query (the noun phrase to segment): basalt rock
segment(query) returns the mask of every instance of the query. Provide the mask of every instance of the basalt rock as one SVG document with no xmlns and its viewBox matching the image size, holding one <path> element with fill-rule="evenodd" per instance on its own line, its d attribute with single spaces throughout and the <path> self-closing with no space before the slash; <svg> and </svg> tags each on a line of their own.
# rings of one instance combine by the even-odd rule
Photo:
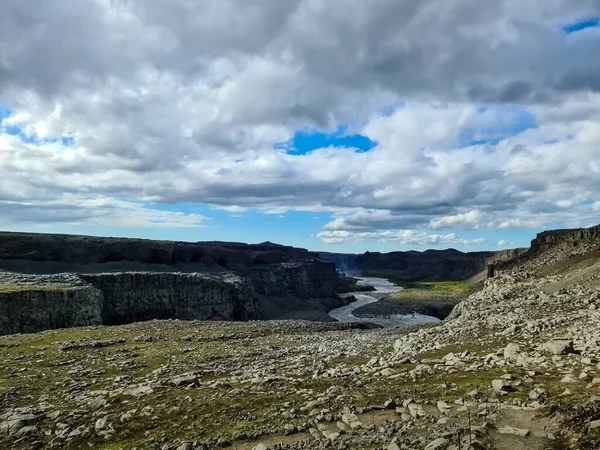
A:
<svg viewBox="0 0 600 450">
<path fill-rule="evenodd" d="M 30 276 L 27 283 L 23 283 L 23 276 L 18 276 L 20 284 L 9 283 L 12 274 L 2 274 L 0 286 L 0 334 L 39 332 L 48 329 L 101 324 L 112 325 L 152 319 L 219 320 L 247 320 L 259 318 L 260 309 L 259 299 L 250 282 L 234 274 L 205 274 L 130 272 L 102 274 L 80 274 L 79 280 L 73 281 L 73 275 L 68 276 L 70 284 L 58 284 L 56 280 L 41 276 Z"/>
</svg>

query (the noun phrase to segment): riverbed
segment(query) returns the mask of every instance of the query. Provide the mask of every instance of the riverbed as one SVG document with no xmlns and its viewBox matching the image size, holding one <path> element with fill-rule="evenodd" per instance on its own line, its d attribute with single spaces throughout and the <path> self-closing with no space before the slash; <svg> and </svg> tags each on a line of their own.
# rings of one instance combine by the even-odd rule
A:
<svg viewBox="0 0 600 450">
<path fill-rule="evenodd" d="M 379 298 L 364 292 L 352 292 L 345 295 L 353 295 L 357 300 L 345 306 L 331 310 L 329 316 L 341 322 L 351 322 L 372 323 L 387 328 L 399 326 L 414 325 L 439 322 L 438 318 L 417 313 L 403 315 L 399 314 L 383 316 L 367 317 L 356 317 L 353 313 L 354 310 L 368 304 L 378 302 Z M 358 285 L 370 285 L 375 287 L 375 292 L 382 293 L 392 293 L 401 291 L 403 288 L 393 283 L 386 279 L 370 277 L 358 277 Z"/>
</svg>

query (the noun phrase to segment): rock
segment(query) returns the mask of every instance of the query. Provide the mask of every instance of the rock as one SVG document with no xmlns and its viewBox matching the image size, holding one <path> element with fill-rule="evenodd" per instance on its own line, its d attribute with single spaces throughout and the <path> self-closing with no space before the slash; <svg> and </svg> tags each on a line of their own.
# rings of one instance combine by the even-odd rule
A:
<svg viewBox="0 0 600 450">
<path fill-rule="evenodd" d="M 396 400 L 391 399 L 389 400 L 387 400 L 384 404 L 384 408 L 387 409 L 393 410 L 396 409 L 397 405 L 395 401 Z"/>
<path fill-rule="evenodd" d="M 337 421 L 337 423 L 336 424 L 339 429 L 346 432 L 351 430 L 351 428 L 345 423 L 341 421 Z"/>
<path fill-rule="evenodd" d="M 380 373 L 380 375 L 387 377 L 397 374 L 398 373 L 394 370 L 390 368 L 385 368 L 387 369 L 383 369 Z"/>
<path fill-rule="evenodd" d="M 492 387 L 495 391 L 500 392 L 507 392 L 513 389 L 512 388 L 510 384 L 510 383 L 505 380 L 501 379 L 494 379 L 496 380 L 492 380 Z"/>
<path fill-rule="evenodd" d="M 504 358 L 509 361 L 514 362 L 516 362 L 518 356 L 521 350 L 520 346 L 514 343 L 510 343 L 505 347 L 504 352 Z"/>
<path fill-rule="evenodd" d="M 34 425 L 31 425 L 20 428 L 14 435 L 16 438 L 20 438 L 34 433 L 37 432 L 37 427 Z"/>
<path fill-rule="evenodd" d="M 175 386 L 192 386 L 196 387 L 200 385 L 198 376 L 193 374 L 188 374 L 186 375 L 182 375 L 174 377 L 170 380 L 171 384 Z"/>
<path fill-rule="evenodd" d="M 521 326 L 517 325 L 512 325 L 504 330 L 501 334 L 505 336 L 511 335 L 521 330 Z"/>
<path fill-rule="evenodd" d="M 179 446 L 178 446 L 176 450 L 192 450 L 193 447 L 191 443 L 187 442 L 189 443 L 184 443 Z"/>
<path fill-rule="evenodd" d="M 100 431 L 104 430 L 107 426 L 107 419 L 106 417 L 98 419 L 95 423 L 95 427 L 94 427 L 96 431 Z"/>
<path fill-rule="evenodd" d="M 129 395 L 135 397 L 141 397 L 146 395 L 150 395 L 154 393 L 154 390 L 149 386 L 144 385 L 142 386 L 125 389 L 122 394 Z"/>
<path fill-rule="evenodd" d="M 394 442 L 392 442 L 387 448 L 387 450 L 401 450 L 399 446 Z"/>
<path fill-rule="evenodd" d="M 267 447 L 262 443 L 257 444 L 259 445 L 254 446 L 252 450 L 267 450 Z"/>
<path fill-rule="evenodd" d="M 411 416 L 415 418 L 419 418 L 426 417 L 427 415 L 426 411 L 424 410 L 422 405 L 420 404 L 414 403 L 410 403 L 408 406 L 409 412 Z"/>
<path fill-rule="evenodd" d="M 508 426 L 506 426 L 498 428 L 498 433 L 503 434 L 520 436 L 521 437 L 525 437 L 529 435 L 530 431 L 526 429 L 521 429 Z"/>
<path fill-rule="evenodd" d="M 438 438 L 425 446 L 425 450 L 446 450 L 449 444 L 448 440 L 444 438 Z"/>
<path fill-rule="evenodd" d="M 363 425 L 355 414 L 350 413 L 348 414 L 343 414 L 341 418 L 342 422 L 349 426 L 352 429 L 360 427 Z"/>
<path fill-rule="evenodd" d="M 441 414 L 446 414 L 452 410 L 452 406 L 441 400 L 437 402 L 437 407 Z"/>
<path fill-rule="evenodd" d="M 541 346 L 541 350 L 549 352 L 555 355 L 564 355 L 574 353 L 573 340 L 564 338 L 566 339 L 553 339 L 547 342 Z"/>
<path fill-rule="evenodd" d="M 592 421 L 589 424 L 589 428 L 592 429 L 594 429 L 600 427 L 600 419 Z"/>
</svg>

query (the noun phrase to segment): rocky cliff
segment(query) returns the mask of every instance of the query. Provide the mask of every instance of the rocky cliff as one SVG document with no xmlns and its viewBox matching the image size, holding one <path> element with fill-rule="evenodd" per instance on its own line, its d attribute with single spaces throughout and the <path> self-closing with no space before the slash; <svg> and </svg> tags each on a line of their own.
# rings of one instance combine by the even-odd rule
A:
<svg viewBox="0 0 600 450">
<path fill-rule="evenodd" d="M 259 313 L 259 298 L 249 282 L 241 277 L 231 274 L 205 274 L 130 272 L 109 274 L 82 274 L 80 277 L 103 294 L 102 323 L 110 325 L 153 319 L 224 320 L 248 320 L 257 318 Z"/>
<path fill-rule="evenodd" d="M 306 262 L 287 263 L 252 266 L 243 273 L 252 283 L 258 294 L 269 295 L 292 295 L 302 299 L 333 296 L 338 292 L 344 292 L 347 288 L 346 283 L 337 276 L 335 265 L 331 262 L 314 260 Z"/>
<path fill-rule="evenodd" d="M 130 272 L 124 273 L 45 276 L 17 276 L 5 273 L 0 275 L 0 334 L 34 332 L 50 329 L 89 325 L 112 325 L 152 319 L 223 320 L 247 320 L 260 318 L 259 298 L 252 286 L 247 280 L 232 274 L 201 274 Z"/>
<path fill-rule="evenodd" d="M 270 243 L 252 244 L 221 242 L 188 242 L 51 234 L 0 232 L 0 268 L 22 273 L 54 273 L 71 272 L 94 273 L 109 271 L 159 271 L 186 272 L 240 270 L 252 265 L 271 264 L 312 260 L 319 256 L 304 249 Z"/>
<path fill-rule="evenodd" d="M 452 249 L 446 250 L 429 250 L 422 252 L 413 251 L 384 253 L 374 252 L 367 252 L 361 255 L 326 253 L 319 253 L 320 257 L 326 260 L 334 262 L 339 271 L 359 275 L 363 273 L 392 273 L 396 276 L 411 280 L 465 280 L 483 271 L 489 262 L 510 259 L 522 253 L 527 249 L 517 249 L 494 252 L 473 252 L 465 253 Z"/>
<path fill-rule="evenodd" d="M 350 301 L 341 298 L 337 293 L 350 291 L 349 281 L 337 276 L 334 263 L 319 260 L 318 255 L 299 248 L 288 247 L 267 242 L 255 245 L 221 242 L 201 242 L 195 243 L 81 236 L 0 232 L 0 270 L 12 271 L 0 276 L 0 333 L 25 332 L 90 324 L 118 324 L 152 319 L 245 320 L 286 318 L 290 317 L 317 320 L 330 320 L 327 311 Z"/>
<path fill-rule="evenodd" d="M 531 241 L 531 253 L 537 253 L 545 251 L 557 246 L 570 247 L 575 247 L 579 246 L 583 243 L 587 243 L 595 241 L 600 241 L 600 225 L 588 228 L 554 230 L 547 231 L 537 234 L 536 238 Z"/>
</svg>

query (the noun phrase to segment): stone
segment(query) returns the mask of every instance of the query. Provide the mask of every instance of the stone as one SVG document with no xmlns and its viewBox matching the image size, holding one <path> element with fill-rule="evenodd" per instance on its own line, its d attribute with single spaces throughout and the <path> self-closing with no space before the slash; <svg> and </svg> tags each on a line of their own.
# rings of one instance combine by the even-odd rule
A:
<svg viewBox="0 0 600 450">
<path fill-rule="evenodd" d="M 399 446 L 394 442 L 392 442 L 387 448 L 387 450 L 401 450 Z"/>
<path fill-rule="evenodd" d="M 505 347 L 504 352 L 504 358 L 509 361 L 516 362 L 517 357 L 520 353 L 521 349 L 519 345 L 514 343 L 510 343 Z"/>
<path fill-rule="evenodd" d="M 98 431 L 104 430 L 107 426 L 107 419 L 106 417 L 98 419 L 95 423 L 95 430 Z"/>
<path fill-rule="evenodd" d="M 590 429 L 594 429 L 600 427 L 600 419 L 596 420 L 594 420 L 589 423 L 589 427 Z"/>
<path fill-rule="evenodd" d="M 451 411 L 452 407 L 452 406 L 441 400 L 437 402 L 437 407 L 441 414 L 446 414 Z"/>
<path fill-rule="evenodd" d="M 342 422 L 349 426 L 352 429 L 360 427 L 363 425 L 355 414 L 349 413 L 351 414 L 343 414 L 341 418 Z"/>
<path fill-rule="evenodd" d="M 511 388 L 510 384 L 506 380 L 500 379 L 494 379 L 496 380 L 492 380 L 492 387 L 495 391 L 500 392 L 506 392 L 512 389 Z"/>
<path fill-rule="evenodd" d="M 549 352 L 555 355 L 564 355 L 574 353 L 573 340 L 565 338 L 564 339 L 556 338 L 541 345 L 541 350 Z"/>
<path fill-rule="evenodd" d="M 191 443 L 187 442 L 188 443 L 184 443 L 179 446 L 178 446 L 176 450 L 192 450 L 193 447 Z"/>
<path fill-rule="evenodd" d="M 444 438 L 438 438 L 425 446 L 425 450 L 446 450 L 449 444 L 448 440 Z"/>
<path fill-rule="evenodd" d="M 577 381 L 572 377 L 573 376 L 568 375 L 567 375 L 560 380 L 563 383 L 573 383 Z"/>
<path fill-rule="evenodd" d="M 504 426 L 499 428 L 498 429 L 498 433 L 502 434 L 519 436 L 521 437 L 525 437 L 529 435 L 530 431 L 526 429 L 521 429 L 513 427 L 508 426 Z"/>
<path fill-rule="evenodd" d="M 16 432 L 14 436 L 17 438 L 20 438 L 28 435 L 33 434 L 37 431 L 37 427 L 34 425 L 30 425 L 21 428 L 17 431 Z"/>
<path fill-rule="evenodd" d="M 200 385 L 199 380 L 197 375 L 190 374 L 188 375 L 183 375 L 177 376 L 175 377 L 170 380 L 172 385 L 177 386 L 192 386 L 196 387 Z"/>
<path fill-rule="evenodd" d="M 424 410 L 422 405 L 420 404 L 414 403 L 410 403 L 408 406 L 409 412 L 411 416 L 415 418 L 419 418 L 426 417 L 427 415 L 426 411 Z"/>
<path fill-rule="evenodd" d="M 252 450 L 267 450 L 267 447 L 262 443 L 257 444 L 259 445 L 254 446 Z"/>
<path fill-rule="evenodd" d="M 122 394 L 129 395 L 135 397 L 141 397 L 146 395 L 150 395 L 154 393 L 154 390 L 149 386 L 147 386 L 143 385 L 138 387 L 125 389 Z"/>
<path fill-rule="evenodd" d="M 396 409 L 397 405 L 395 401 L 396 400 L 391 399 L 389 400 L 387 400 L 384 404 L 384 408 L 387 409 L 393 410 Z"/>
</svg>

